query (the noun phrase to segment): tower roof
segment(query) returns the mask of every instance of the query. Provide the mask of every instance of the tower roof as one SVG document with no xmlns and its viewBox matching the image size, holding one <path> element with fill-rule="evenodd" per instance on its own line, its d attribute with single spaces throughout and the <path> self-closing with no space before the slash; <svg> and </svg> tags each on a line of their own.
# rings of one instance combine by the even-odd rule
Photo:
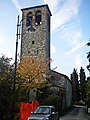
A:
<svg viewBox="0 0 90 120">
<path fill-rule="evenodd" d="M 50 16 L 52 16 L 51 12 L 47 4 L 43 5 L 42 5 L 31 7 L 21 9 L 21 11 L 29 9 L 38 8 L 43 7 L 47 7 L 48 10 L 50 14 Z"/>
</svg>

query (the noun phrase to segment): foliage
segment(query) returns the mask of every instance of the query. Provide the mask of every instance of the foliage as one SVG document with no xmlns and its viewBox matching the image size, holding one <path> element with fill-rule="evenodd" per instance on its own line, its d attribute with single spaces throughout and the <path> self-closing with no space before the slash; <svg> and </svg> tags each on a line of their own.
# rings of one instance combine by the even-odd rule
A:
<svg viewBox="0 0 90 120">
<path fill-rule="evenodd" d="M 87 80 L 87 97 L 86 98 L 88 107 L 90 107 L 90 74 L 89 75 L 89 76 Z M 87 54 L 87 58 L 89 62 L 89 65 L 88 63 L 87 68 L 89 72 L 90 73 L 90 50 Z M 89 41 L 87 44 L 88 47 L 90 47 L 90 38 Z"/>
<path fill-rule="evenodd" d="M 21 79 L 19 74 L 17 74 L 15 88 L 16 88 L 15 91 L 15 96 L 14 95 L 13 87 L 14 75 L 14 64 L 12 63 L 12 59 L 10 58 L 8 58 L 4 56 L 3 55 L 0 59 L 0 119 L 3 120 L 1 119 L 6 120 L 11 120 L 11 118 L 13 107 L 13 98 L 14 96 L 15 97 L 15 110 L 17 114 L 18 110 L 18 106 L 19 107 L 17 103 L 17 102 L 24 101 L 22 100 L 26 99 L 26 94 L 27 90 L 25 86 L 26 83 L 24 81 L 26 80 Z"/>
<path fill-rule="evenodd" d="M 44 57 L 42 56 L 38 57 L 25 57 L 21 59 L 21 61 L 18 66 L 18 72 L 20 75 L 22 79 L 26 80 L 27 84 L 26 85 L 28 90 L 33 89 L 41 88 L 45 86 L 47 84 L 47 80 L 46 77 L 49 71 L 48 69 L 49 61 L 44 59 Z"/>
<path fill-rule="evenodd" d="M 87 84 L 87 99 L 86 97 L 88 107 L 90 107 L 90 77 L 88 77 Z"/>
<path fill-rule="evenodd" d="M 72 99 L 74 103 L 78 103 L 79 101 L 79 87 L 78 74 L 76 69 L 74 67 L 73 73 L 71 74 L 72 88 Z"/>
<path fill-rule="evenodd" d="M 43 104 L 45 105 L 45 99 L 47 98 L 48 94 L 48 86 L 45 86 L 45 87 L 37 89 L 37 99 L 40 105 L 44 105 Z"/>
<path fill-rule="evenodd" d="M 48 96 L 45 102 L 46 102 L 46 104 L 50 105 L 54 105 L 54 106 L 58 103 L 60 102 L 60 97 L 59 96 L 55 94 L 50 94 L 52 95 L 48 95 Z"/>
<path fill-rule="evenodd" d="M 11 114 L 12 110 L 12 104 L 13 98 L 12 100 L 13 92 L 13 66 L 14 68 L 13 64 L 10 63 L 12 59 L 10 58 L 5 58 L 5 56 L 2 56 L 0 59 L 0 107 L 1 105 L 0 110 L 0 115 L 1 113 L 0 119 L 2 116 L 2 115 L 7 118 L 7 116 L 9 116 Z"/>
<path fill-rule="evenodd" d="M 54 105 L 59 112 L 60 113 L 61 113 L 62 105 L 62 100 L 61 96 L 60 96 L 56 94 L 52 94 L 48 95 L 48 96 L 45 100 L 45 104 L 48 105 Z"/>
<path fill-rule="evenodd" d="M 89 62 L 89 64 L 87 66 L 88 71 L 90 72 L 90 50 L 87 54 L 87 58 Z M 89 46 L 90 48 L 90 39 L 89 42 L 88 41 L 87 46 Z"/>
<path fill-rule="evenodd" d="M 65 99 L 65 91 L 64 91 L 60 88 L 58 86 L 58 90 L 55 91 L 55 87 L 57 86 L 47 86 L 45 87 L 40 89 L 41 92 L 38 92 L 38 96 L 37 96 L 39 103 L 39 105 L 52 105 L 56 107 L 60 114 L 61 116 L 61 113 L 65 112 L 63 111 L 64 109 L 62 108 L 66 108 L 62 106 L 66 104 L 62 102 L 64 101 L 63 100 Z"/>
<path fill-rule="evenodd" d="M 81 66 L 80 73 L 80 99 L 84 101 L 85 103 L 86 97 L 86 78 L 85 73 L 83 68 Z"/>
<path fill-rule="evenodd" d="M 26 84 L 27 84 L 25 80 L 23 78 L 22 80 L 20 76 L 17 72 L 16 80 L 15 89 L 16 100 L 17 102 L 21 102 L 28 101 L 28 96 L 27 92 L 28 92 Z"/>
</svg>

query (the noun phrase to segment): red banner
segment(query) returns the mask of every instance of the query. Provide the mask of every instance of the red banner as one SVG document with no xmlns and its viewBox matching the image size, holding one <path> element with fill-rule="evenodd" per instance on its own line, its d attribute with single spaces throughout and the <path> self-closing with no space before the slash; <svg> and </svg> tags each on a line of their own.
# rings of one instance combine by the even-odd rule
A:
<svg viewBox="0 0 90 120">
<path fill-rule="evenodd" d="M 27 120 L 31 113 L 32 112 L 39 106 L 37 105 L 39 105 L 37 100 L 34 101 L 33 100 L 31 104 L 27 102 L 23 102 L 21 103 L 20 112 L 20 120 Z"/>
</svg>

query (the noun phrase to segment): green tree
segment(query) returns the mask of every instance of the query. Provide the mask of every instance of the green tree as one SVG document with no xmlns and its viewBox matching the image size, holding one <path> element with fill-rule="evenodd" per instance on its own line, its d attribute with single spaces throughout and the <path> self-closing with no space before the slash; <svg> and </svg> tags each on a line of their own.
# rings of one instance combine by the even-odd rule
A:
<svg viewBox="0 0 90 120">
<path fill-rule="evenodd" d="M 14 100 L 16 100 L 15 103 L 15 107 L 16 115 L 17 113 L 19 109 L 18 110 L 18 105 L 17 103 L 21 101 L 26 100 L 27 96 L 26 98 L 27 89 L 25 85 L 25 83 L 26 85 L 25 80 L 21 79 L 20 75 L 18 74 L 17 73 L 15 88 L 16 88 L 15 91 L 15 96 L 12 95 L 14 95 L 13 90 L 14 72 L 14 63 L 12 63 L 12 59 L 10 58 L 8 58 L 4 56 L 0 57 L 0 120 L 12 120 L 11 118 L 13 106 L 12 107 L 13 103 L 13 97 L 17 98 Z"/>
<path fill-rule="evenodd" d="M 80 99 L 85 102 L 86 98 L 86 77 L 84 69 L 81 67 L 80 72 L 79 76 L 80 74 L 80 88 L 79 86 L 80 90 Z"/>
<path fill-rule="evenodd" d="M 88 71 L 90 72 L 90 50 L 87 54 L 87 58 L 89 62 L 89 64 L 87 66 Z M 87 46 L 89 46 L 90 48 L 90 39 L 89 42 L 88 41 Z"/>
<path fill-rule="evenodd" d="M 21 59 L 21 61 L 18 65 L 18 72 L 21 76 L 21 78 L 22 78 L 26 81 L 27 85 L 27 89 L 30 90 L 30 89 L 35 90 L 37 90 L 37 88 L 41 88 L 45 86 L 46 86 L 47 82 L 48 82 L 46 77 L 47 77 L 48 72 L 49 74 L 48 64 L 49 66 L 49 60 L 44 60 L 46 59 L 42 56 L 38 56 L 40 57 L 25 57 Z"/>
<path fill-rule="evenodd" d="M 87 106 L 90 107 L 90 50 L 87 54 L 87 58 L 89 63 L 87 66 L 87 68 L 89 72 L 89 77 L 87 79 L 87 97 L 86 98 L 87 102 Z M 89 42 L 87 44 L 88 47 L 90 47 L 90 39 Z"/>
<path fill-rule="evenodd" d="M 87 80 L 87 95 L 86 99 L 88 108 L 90 107 L 90 77 L 88 77 Z"/>
<path fill-rule="evenodd" d="M 72 99 L 74 104 L 77 104 L 79 101 L 79 87 L 78 74 L 76 69 L 74 67 L 73 73 L 71 74 L 72 88 Z"/>
<path fill-rule="evenodd" d="M 9 118 L 7 117 L 11 114 L 12 108 L 11 104 L 13 99 L 12 98 L 13 93 L 12 89 L 13 81 L 13 68 L 14 66 L 10 64 L 11 58 L 9 59 L 10 58 L 5 58 L 5 56 L 2 56 L 0 59 L 0 107 L 1 105 L 0 109 L 0 113 L 1 115 L 0 116 L 1 120 L 3 115 L 4 119 L 4 120 Z"/>
</svg>

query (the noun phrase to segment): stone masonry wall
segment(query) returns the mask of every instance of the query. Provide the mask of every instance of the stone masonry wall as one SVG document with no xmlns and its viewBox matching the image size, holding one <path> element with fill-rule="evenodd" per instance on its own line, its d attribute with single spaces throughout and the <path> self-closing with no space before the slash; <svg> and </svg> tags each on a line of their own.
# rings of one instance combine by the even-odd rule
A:
<svg viewBox="0 0 90 120">
<path fill-rule="evenodd" d="M 48 20 L 48 15 L 50 19 L 50 14 L 47 8 L 47 6 L 40 6 L 42 7 L 37 7 L 33 8 L 35 7 L 28 9 L 30 8 L 24 9 L 22 9 L 22 30 L 21 45 L 21 57 L 32 56 L 38 57 L 41 54 L 43 54 L 45 57 L 46 58 L 50 59 L 50 30 L 49 32 L 50 28 L 50 22 L 48 22 L 49 18 Z M 27 13 L 30 13 L 28 12 L 32 12 L 33 18 L 32 26 L 35 28 L 35 31 L 28 31 L 27 32 L 28 28 L 26 25 L 26 21 Z M 37 11 L 40 10 L 41 12 L 41 18 L 42 20 L 40 25 L 36 25 L 35 20 L 35 15 L 36 11 Z M 34 44 L 32 44 L 32 41 L 34 41 Z"/>
</svg>

